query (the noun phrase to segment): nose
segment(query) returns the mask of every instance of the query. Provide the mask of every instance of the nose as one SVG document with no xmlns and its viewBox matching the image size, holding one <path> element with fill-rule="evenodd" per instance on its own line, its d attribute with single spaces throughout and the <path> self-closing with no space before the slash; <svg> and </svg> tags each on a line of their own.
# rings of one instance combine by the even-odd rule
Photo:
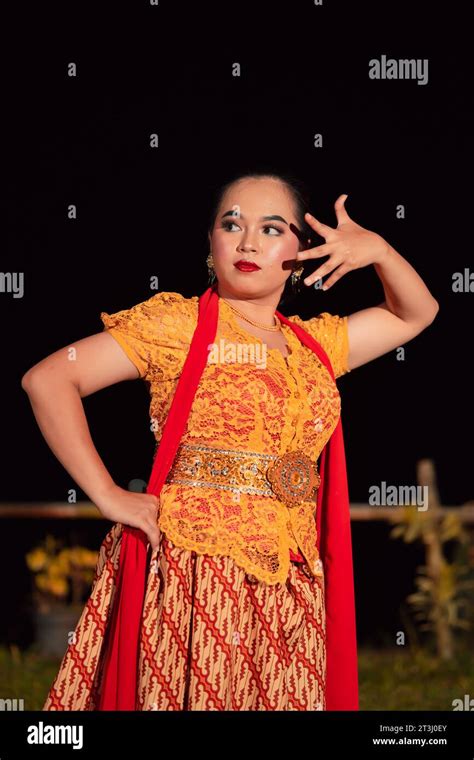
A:
<svg viewBox="0 0 474 760">
<path fill-rule="evenodd" d="M 248 242 L 243 242 L 238 246 L 238 250 L 242 252 L 261 252 L 262 250 L 262 245 L 261 241 L 260 244 L 255 244 L 250 241 L 246 241 Z"/>
</svg>

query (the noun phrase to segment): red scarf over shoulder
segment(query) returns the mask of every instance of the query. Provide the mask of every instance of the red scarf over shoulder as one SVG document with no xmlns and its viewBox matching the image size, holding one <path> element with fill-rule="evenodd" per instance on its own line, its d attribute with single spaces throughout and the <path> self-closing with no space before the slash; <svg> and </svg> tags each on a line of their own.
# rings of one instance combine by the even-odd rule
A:
<svg viewBox="0 0 474 760">
<path fill-rule="evenodd" d="M 356 627 L 350 515 L 342 424 L 340 419 L 321 455 L 319 471 L 321 482 L 317 495 L 317 546 L 324 567 L 326 619 L 326 710 L 359 710 Z M 103 676 L 98 710 L 136 710 L 140 630 L 147 575 L 147 556 L 148 540 L 144 531 L 124 525 L 121 542 L 117 587 L 110 622 L 110 640 L 105 655 Z M 214 342 L 217 329 L 219 296 L 214 286 L 209 288 L 200 296 L 198 321 L 163 431 L 146 492 L 158 496 L 175 457 L 202 373 L 207 363 L 209 346 Z M 329 358 L 319 343 L 304 330 L 276 311 L 281 321 L 292 329 L 303 344 L 315 352 L 334 380 L 334 374 Z"/>
</svg>

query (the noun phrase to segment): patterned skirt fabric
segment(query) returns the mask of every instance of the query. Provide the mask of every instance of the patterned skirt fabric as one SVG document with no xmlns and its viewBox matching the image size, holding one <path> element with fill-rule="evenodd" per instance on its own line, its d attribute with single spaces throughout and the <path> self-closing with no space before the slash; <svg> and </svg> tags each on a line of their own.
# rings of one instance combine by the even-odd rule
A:
<svg viewBox="0 0 474 760">
<path fill-rule="evenodd" d="M 201 554 L 177 547 L 162 533 L 160 546 L 150 557 L 141 630 L 137 701 L 136 710 L 324 710 L 326 666 L 324 576 L 312 576 L 303 563 L 291 562 L 287 582 L 271 585 L 259 581 L 226 556 Z M 117 522 L 102 542 L 91 593 L 46 699 L 43 710 L 96 710 L 100 691 L 101 667 L 107 644 L 108 627 L 118 572 L 122 526 Z"/>
</svg>

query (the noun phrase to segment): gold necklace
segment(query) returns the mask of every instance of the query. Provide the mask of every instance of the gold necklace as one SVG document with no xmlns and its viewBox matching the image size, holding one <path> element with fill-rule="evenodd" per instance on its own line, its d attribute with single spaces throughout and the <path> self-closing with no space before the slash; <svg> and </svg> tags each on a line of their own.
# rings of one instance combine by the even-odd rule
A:
<svg viewBox="0 0 474 760">
<path fill-rule="evenodd" d="M 255 326 L 261 329 L 274 332 L 280 331 L 281 327 L 281 323 L 277 315 L 273 314 L 276 321 L 276 324 L 272 326 L 264 325 L 249 318 L 232 305 L 225 299 L 221 299 L 224 300 L 228 307 L 246 321 Z"/>
</svg>

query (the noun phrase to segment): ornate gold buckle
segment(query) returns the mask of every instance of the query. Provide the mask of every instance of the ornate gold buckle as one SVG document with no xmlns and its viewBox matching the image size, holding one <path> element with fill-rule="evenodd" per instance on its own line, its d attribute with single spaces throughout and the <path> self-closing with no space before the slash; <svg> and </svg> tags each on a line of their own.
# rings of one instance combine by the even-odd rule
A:
<svg viewBox="0 0 474 760">
<path fill-rule="evenodd" d="M 316 465 L 310 457 L 301 451 L 292 451 L 279 456 L 267 469 L 266 476 L 278 498 L 289 507 L 297 506 L 302 501 L 313 501 L 316 497 L 321 480 Z"/>
</svg>

